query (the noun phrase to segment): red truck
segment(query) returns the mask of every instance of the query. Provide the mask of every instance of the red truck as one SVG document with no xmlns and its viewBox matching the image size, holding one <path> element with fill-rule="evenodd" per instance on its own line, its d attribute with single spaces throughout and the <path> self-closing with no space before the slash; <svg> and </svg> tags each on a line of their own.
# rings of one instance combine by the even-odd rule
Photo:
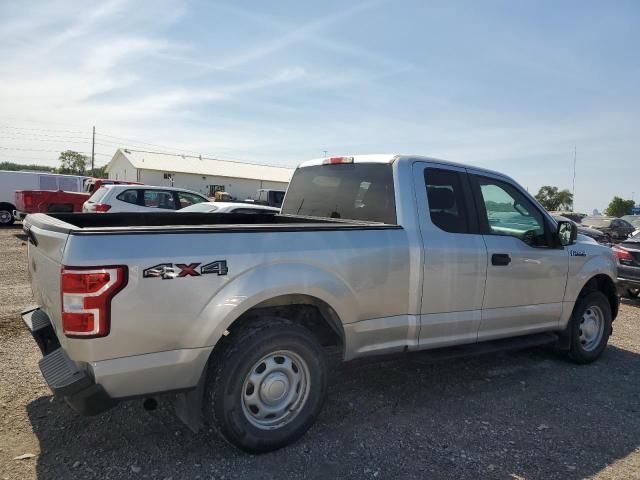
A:
<svg viewBox="0 0 640 480">
<path fill-rule="evenodd" d="M 16 219 L 23 220 L 28 214 L 35 213 L 61 213 L 82 212 L 82 206 L 97 189 L 104 185 L 117 184 L 141 184 L 138 182 L 132 182 L 103 179 L 87 178 L 84 183 L 84 192 L 73 192 L 58 190 L 17 190 L 15 193 L 15 202 L 16 208 L 13 214 Z"/>
</svg>

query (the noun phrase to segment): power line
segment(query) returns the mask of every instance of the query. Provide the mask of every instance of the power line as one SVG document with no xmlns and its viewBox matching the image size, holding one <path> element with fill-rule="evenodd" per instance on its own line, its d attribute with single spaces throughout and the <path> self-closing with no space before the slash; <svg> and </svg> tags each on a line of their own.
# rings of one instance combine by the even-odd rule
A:
<svg viewBox="0 0 640 480">
<path fill-rule="evenodd" d="M 97 132 L 98 137 L 105 137 L 119 140 L 127 142 L 134 144 L 150 146 L 156 147 L 167 150 L 172 150 L 180 152 L 189 153 L 199 155 L 201 152 L 192 151 L 180 148 L 172 147 L 136 140 L 106 134 Z M 104 141 L 109 141 L 108 139 Z"/>
<path fill-rule="evenodd" d="M 11 131 L 6 133 L 0 131 L 0 134 L 4 135 L 23 136 L 31 138 L 44 138 L 67 139 L 76 140 L 83 139 L 81 140 L 87 139 L 88 141 L 88 137 L 83 136 L 77 137 L 79 136 L 68 136 L 54 135 L 33 133 L 15 132 Z"/>
<path fill-rule="evenodd" d="M 20 127 L 4 125 L 0 125 L 0 128 L 18 130 L 36 131 L 51 132 L 59 132 L 79 134 L 85 134 L 88 132 L 74 130 L 54 129 L 44 129 L 34 128 Z"/>
<path fill-rule="evenodd" d="M 57 153 L 61 153 L 61 150 L 38 149 L 18 148 L 12 147 L 8 147 L 0 146 L 0 149 L 4 150 L 19 151 L 38 152 Z M 96 153 L 96 155 L 101 155 L 105 156 L 112 157 L 113 155 L 105 153 Z M 90 152 L 78 151 L 75 152 L 80 153 L 86 155 L 90 155 Z"/>
<path fill-rule="evenodd" d="M 54 140 L 43 139 L 31 138 L 33 139 L 28 139 L 6 136 L 0 133 L 0 140 L 16 141 L 27 142 L 35 142 L 54 143 Z M 66 140 L 59 140 L 67 144 L 81 144 L 86 145 L 91 141 L 89 140 L 82 141 Z"/>
</svg>

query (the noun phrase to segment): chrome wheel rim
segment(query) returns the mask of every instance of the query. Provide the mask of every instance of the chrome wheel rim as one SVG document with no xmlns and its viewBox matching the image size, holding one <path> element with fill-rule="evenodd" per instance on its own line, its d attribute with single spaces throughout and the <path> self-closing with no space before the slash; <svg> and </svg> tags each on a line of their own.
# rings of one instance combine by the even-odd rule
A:
<svg viewBox="0 0 640 480">
<path fill-rule="evenodd" d="M 10 222 L 12 218 L 12 216 L 11 212 L 4 210 L 0 210 L 0 224 L 6 224 Z"/>
<path fill-rule="evenodd" d="M 305 361 L 297 353 L 287 350 L 281 350 L 266 355 L 256 362 L 248 372 L 243 385 L 242 396 L 242 406 L 245 417 L 254 426 L 263 430 L 279 428 L 293 420 L 299 413 L 306 403 L 309 392 L 309 369 Z"/>
<path fill-rule="evenodd" d="M 597 306 L 590 306 L 585 309 L 580 322 L 579 331 L 579 337 L 582 348 L 586 351 L 594 351 L 599 345 L 604 333 L 604 314 L 601 308 Z"/>
</svg>

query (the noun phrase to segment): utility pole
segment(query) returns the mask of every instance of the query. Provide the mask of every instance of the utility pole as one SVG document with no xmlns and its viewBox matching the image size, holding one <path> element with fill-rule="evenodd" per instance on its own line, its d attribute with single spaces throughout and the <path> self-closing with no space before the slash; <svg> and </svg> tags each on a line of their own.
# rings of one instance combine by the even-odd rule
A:
<svg viewBox="0 0 640 480">
<path fill-rule="evenodd" d="M 95 176 L 94 166 L 95 156 L 95 126 L 93 126 L 92 141 L 91 162 L 91 176 Z"/>
<path fill-rule="evenodd" d="M 571 211 L 574 211 L 573 206 L 575 203 L 575 182 L 576 172 L 577 152 L 576 146 L 574 143 L 574 155 L 573 170 L 572 191 L 573 200 L 572 204 Z"/>
<path fill-rule="evenodd" d="M 328 151 L 327 150 L 323 150 L 324 159 L 325 157 L 326 159 Z"/>
</svg>

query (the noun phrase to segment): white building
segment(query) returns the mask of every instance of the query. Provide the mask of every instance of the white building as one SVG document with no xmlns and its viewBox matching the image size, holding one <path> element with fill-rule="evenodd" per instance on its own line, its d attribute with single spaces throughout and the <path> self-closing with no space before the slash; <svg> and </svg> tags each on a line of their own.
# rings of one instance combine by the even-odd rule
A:
<svg viewBox="0 0 640 480">
<path fill-rule="evenodd" d="M 119 149 L 106 167 L 109 179 L 141 182 L 148 185 L 173 186 L 190 189 L 212 197 L 215 191 L 225 191 L 238 199 L 256 198 L 257 189 L 268 189 L 285 190 L 295 169 L 222 160 L 206 159 L 200 157 L 148 152 L 125 149 Z"/>
</svg>

